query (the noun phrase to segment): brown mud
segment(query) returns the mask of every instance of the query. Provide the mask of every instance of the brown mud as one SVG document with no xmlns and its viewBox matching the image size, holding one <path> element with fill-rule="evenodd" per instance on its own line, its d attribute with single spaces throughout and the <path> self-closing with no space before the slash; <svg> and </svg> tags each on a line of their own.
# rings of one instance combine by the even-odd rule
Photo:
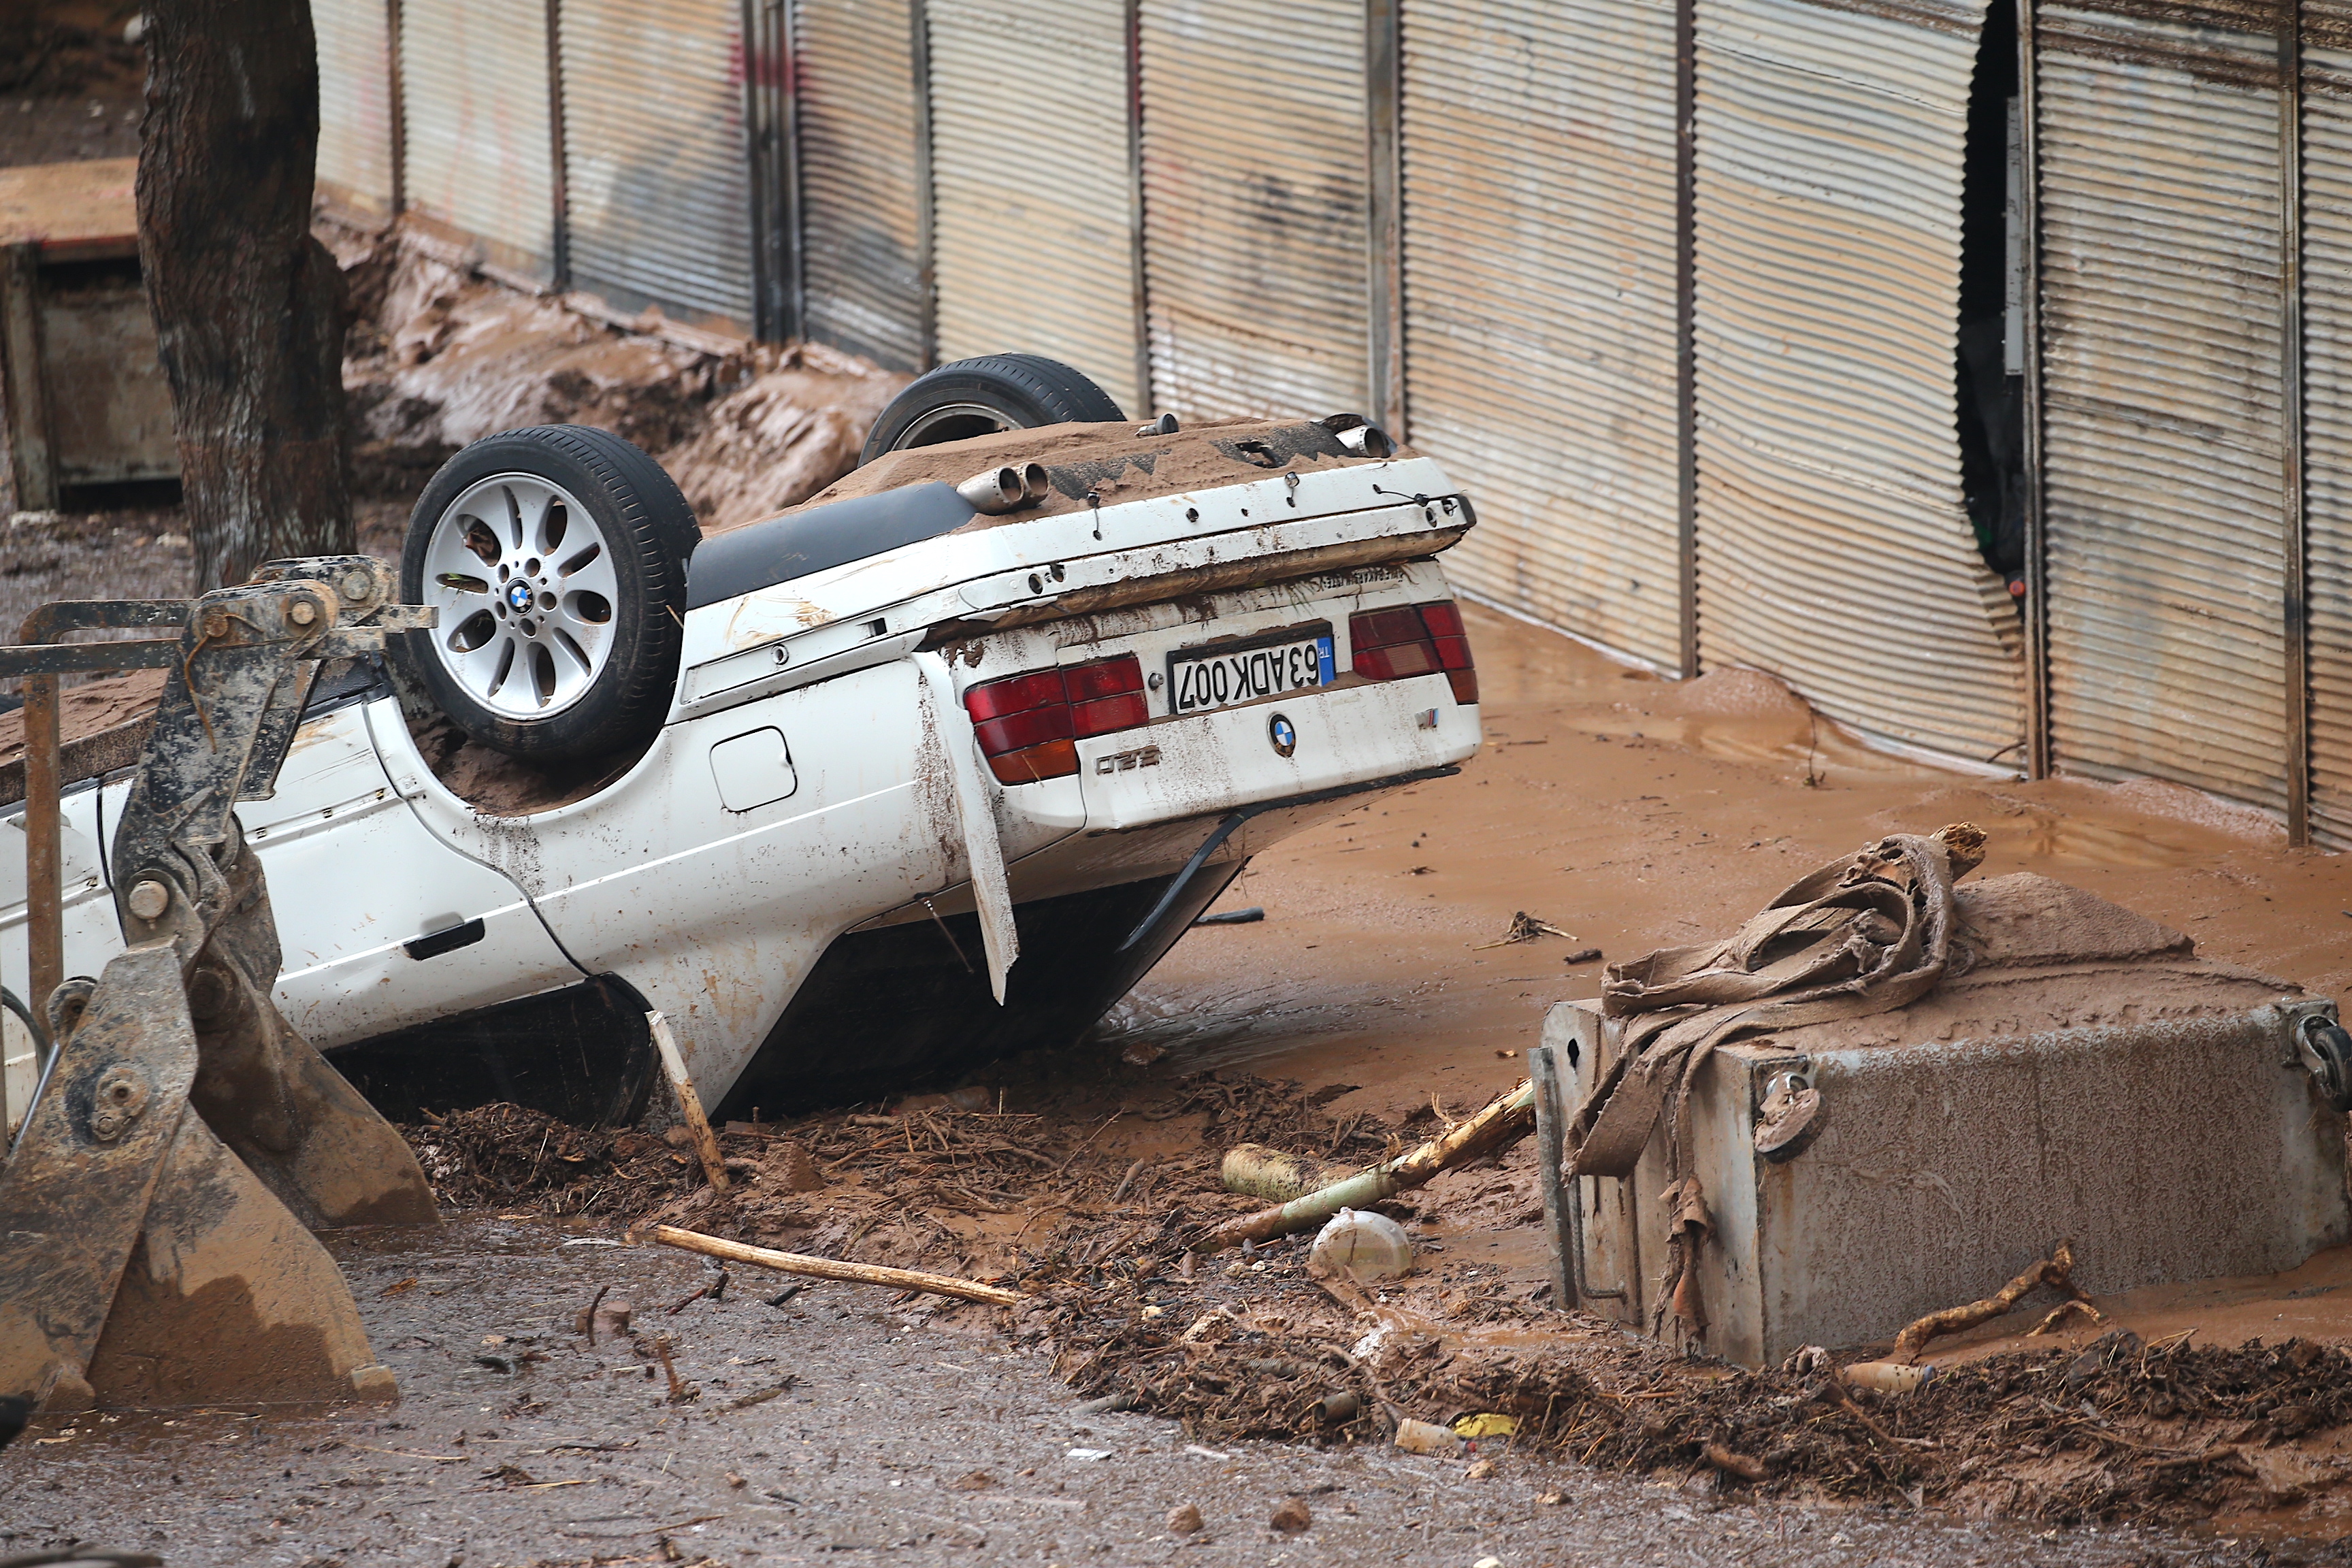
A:
<svg viewBox="0 0 2352 1568">
<path fill-rule="evenodd" d="M 1508 1565 L 1739 1563 L 1760 1568 L 1970 1568 L 1989 1563 L 2050 1568 L 2158 1568 L 2341 1561 L 2334 1552 L 2124 1526 L 2058 1531 L 1909 1508 L 1808 1507 L 1743 1497 L 1682 1471 L 1642 1483 L 1505 1444 L 1475 1461 L 1410 1456 L 1386 1447 L 1202 1440 L 1178 1422 L 1084 1406 L 1050 1374 L 1048 1356 L 998 1333 L 991 1309 L 928 1306 L 860 1286 L 789 1283 L 739 1269 L 714 1300 L 715 1269 L 669 1248 L 616 1246 L 592 1223 L 481 1216 L 433 1231 L 347 1232 L 331 1239 L 376 1351 L 400 1380 L 400 1405 L 313 1413 L 242 1404 L 39 1422 L 0 1458 L 0 1554 L 87 1542 L 155 1552 L 175 1568 L 266 1563 L 567 1568 L 621 1563 L 758 1564 L 1179 1563 L 1207 1568 L 1336 1563 L 1466 1568 L 1490 1558 Z M 576 1317 L 602 1294 L 606 1321 L 592 1343 Z M 1169 1516 L 1189 1506 L 1206 1528 L 1179 1534 Z"/>
<path fill-rule="evenodd" d="M 734 526 L 803 500 L 853 468 L 870 423 L 906 379 L 816 345 L 763 346 L 671 323 L 656 310 L 620 316 L 589 296 L 555 296 L 489 269 L 476 253 L 408 221 L 380 229 L 344 215 L 324 212 L 317 230 L 339 259 L 354 318 L 345 346 L 354 485 L 364 492 L 414 497 L 442 462 L 468 442 L 496 432 L 538 424 L 577 423 L 610 429 L 653 453 L 679 486 L 707 532 Z"/>
</svg>

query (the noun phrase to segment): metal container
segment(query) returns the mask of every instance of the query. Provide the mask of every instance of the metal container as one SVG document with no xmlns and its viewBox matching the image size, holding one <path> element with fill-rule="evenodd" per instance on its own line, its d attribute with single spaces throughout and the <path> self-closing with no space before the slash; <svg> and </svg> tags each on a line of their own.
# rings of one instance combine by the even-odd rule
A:
<svg viewBox="0 0 2352 1568">
<path fill-rule="evenodd" d="M 1690 1150 L 1714 1227 L 1696 1259 L 1706 1350 L 1748 1364 L 1776 1363 L 1803 1344 L 1846 1347 L 1885 1342 L 1919 1315 L 1987 1296 L 2064 1239 L 2074 1243 L 2076 1282 L 2096 1296 L 2192 1279 L 2276 1273 L 2349 1237 L 2344 1125 L 2300 1060 L 2294 1037 L 2306 1017 L 2334 1018 L 2335 1005 L 2244 969 L 2196 957 L 2189 939 L 2088 893 L 2023 873 L 1965 888 L 1960 898 L 1968 969 L 1901 1012 L 1790 1030 L 1719 1048 L 1696 1075 Z M 1587 1275 L 1596 1286 L 1624 1283 L 1625 1300 L 1593 1304 L 1647 1329 L 1655 1320 L 1666 1229 L 1667 1147 L 1660 1130 L 1630 1180 L 1579 1178 L 1573 1194 L 1587 1214 Z M 1552 1007 L 1544 1037 L 1569 1066 L 1571 1100 L 1606 1068 L 1618 1030 L 1592 1001 Z M 1812 1087 L 1822 1098 L 1812 1134 L 1764 1156 L 1755 1147 L 1759 1108 L 1783 1081 Z"/>
</svg>

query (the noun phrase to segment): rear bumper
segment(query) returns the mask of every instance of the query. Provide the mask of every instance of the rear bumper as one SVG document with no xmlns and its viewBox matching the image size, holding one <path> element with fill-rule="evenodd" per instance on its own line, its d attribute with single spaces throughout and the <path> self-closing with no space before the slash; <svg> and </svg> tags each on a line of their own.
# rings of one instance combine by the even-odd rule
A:
<svg viewBox="0 0 2352 1568">
<path fill-rule="evenodd" d="M 1341 789 L 1381 787 L 1384 781 L 1461 763 L 1477 753 L 1481 734 L 1479 708 L 1457 703 L 1444 674 L 1385 683 L 1360 682 L 1259 700 L 1207 713 L 1170 719 L 1078 743 L 1087 831 L 1120 832 Z M 1291 745 L 1287 756 L 1277 742 L 1278 719 L 1286 721 Z M 1007 805 L 1017 810 L 1017 790 L 1008 793 Z"/>
</svg>

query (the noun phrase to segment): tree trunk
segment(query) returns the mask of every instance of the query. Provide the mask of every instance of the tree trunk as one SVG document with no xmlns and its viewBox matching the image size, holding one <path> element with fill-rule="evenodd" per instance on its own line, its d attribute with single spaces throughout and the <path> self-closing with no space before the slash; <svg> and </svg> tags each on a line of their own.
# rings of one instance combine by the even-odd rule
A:
<svg viewBox="0 0 2352 1568">
<path fill-rule="evenodd" d="M 341 279 L 332 258 L 310 232 L 319 119 L 319 79 L 310 0 L 150 0 L 145 46 L 150 66 L 137 188 L 141 260 L 174 406 L 184 500 L 198 590 L 245 580 L 259 563 L 284 555 L 348 552 L 354 547 L 344 472 Z"/>
</svg>

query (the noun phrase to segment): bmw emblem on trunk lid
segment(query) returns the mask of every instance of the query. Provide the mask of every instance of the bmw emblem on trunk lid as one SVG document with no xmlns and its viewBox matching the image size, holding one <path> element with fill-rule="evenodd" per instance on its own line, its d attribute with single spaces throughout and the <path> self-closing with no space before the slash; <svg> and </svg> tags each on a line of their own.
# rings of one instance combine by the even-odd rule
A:
<svg viewBox="0 0 2352 1568">
<path fill-rule="evenodd" d="M 1286 715 L 1276 713 L 1270 720 L 1268 729 L 1270 743 L 1277 755 L 1286 758 L 1294 753 L 1297 739 L 1295 727 Z"/>
</svg>

